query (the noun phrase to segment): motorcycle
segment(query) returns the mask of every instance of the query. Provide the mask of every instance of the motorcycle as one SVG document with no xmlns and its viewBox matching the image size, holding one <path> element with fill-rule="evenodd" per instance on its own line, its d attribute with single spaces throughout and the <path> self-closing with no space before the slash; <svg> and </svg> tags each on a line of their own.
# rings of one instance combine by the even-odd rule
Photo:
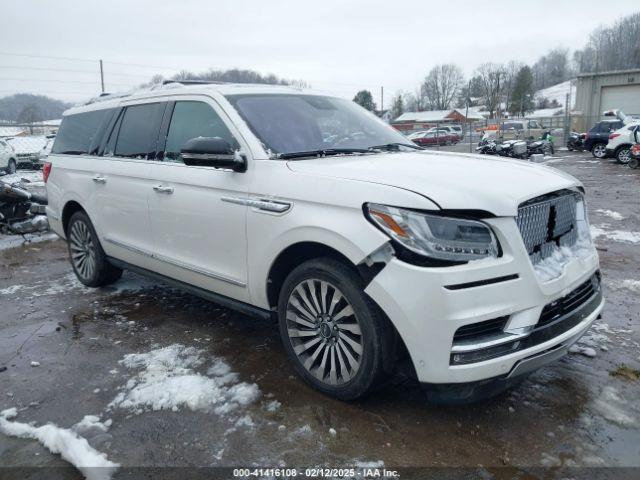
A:
<svg viewBox="0 0 640 480">
<path fill-rule="evenodd" d="M 527 143 L 522 140 L 508 140 L 501 143 L 496 149 L 497 153 L 502 156 L 520 159 L 526 159 L 528 155 L 527 154 Z"/>
<path fill-rule="evenodd" d="M 496 149 L 497 144 L 495 140 L 483 139 L 479 143 L 475 150 L 480 154 L 493 155 L 497 154 Z"/>
<path fill-rule="evenodd" d="M 586 137 L 586 133 L 580 133 L 572 131 L 569 135 L 567 142 L 567 149 L 570 151 L 576 151 L 581 152 L 585 150 L 584 142 Z"/>
<path fill-rule="evenodd" d="M 555 153 L 553 138 L 550 132 L 546 131 L 538 140 L 530 141 L 527 145 L 527 156 L 530 156 L 534 154 L 550 155 Z"/>
<path fill-rule="evenodd" d="M 49 226 L 45 210 L 47 203 L 47 196 L 32 192 L 24 188 L 17 182 L 12 184 L 2 181 L 0 177 L 0 233 L 7 234 L 15 234 L 24 235 L 28 233 L 43 232 L 48 230 Z"/>
</svg>

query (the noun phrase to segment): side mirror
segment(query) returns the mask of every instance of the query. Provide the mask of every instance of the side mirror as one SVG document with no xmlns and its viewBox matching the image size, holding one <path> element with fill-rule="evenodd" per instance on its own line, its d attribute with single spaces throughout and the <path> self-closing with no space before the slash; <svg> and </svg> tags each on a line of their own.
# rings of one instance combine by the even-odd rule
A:
<svg viewBox="0 0 640 480">
<path fill-rule="evenodd" d="M 246 158 L 242 155 L 238 155 L 230 143 L 219 137 L 199 137 L 188 140 L 181 149 L 181 155 L 185 164 L 191 166 L 206 166 L 218 168 L 229 169 L 238 172 L 244 172 L 247 168 Z"/>
</svg>

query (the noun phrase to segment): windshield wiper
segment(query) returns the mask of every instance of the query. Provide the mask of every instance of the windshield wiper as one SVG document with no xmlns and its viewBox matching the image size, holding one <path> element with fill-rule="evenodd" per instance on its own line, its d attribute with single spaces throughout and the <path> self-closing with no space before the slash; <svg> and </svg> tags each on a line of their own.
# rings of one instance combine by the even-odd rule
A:
<svg viewBox="0 0 640 480">
<path fill-rule="evenodd" d="M 330 148 L 328 149 L 322 149 L 306 151 L 284 153 L 278 154 L 277 158 L 284 159 L 291 159 L 307 157 L 321 157 L 333 155 L 357 153 L 371 153 L 371 149 L 351 148 Z"/>
<path fill-rule="evenodd" d="M 390 143 L 369 147 L 369 151 L 376 150 L 399 151 L 400 147 L 406 147 L 418 150 L 422 150 L 423 148 L 417 145 L 397 142 L 393 142 L 395 143 Z"/>
</svg>

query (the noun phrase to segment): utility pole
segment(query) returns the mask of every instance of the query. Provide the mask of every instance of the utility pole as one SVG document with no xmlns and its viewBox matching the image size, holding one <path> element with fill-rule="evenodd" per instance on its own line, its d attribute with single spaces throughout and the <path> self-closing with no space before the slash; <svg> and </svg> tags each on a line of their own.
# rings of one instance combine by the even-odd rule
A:
<svg viewBox="0 0 640 480">
<path fill-rule="evenodd" d="M 99 61 L 100 68 L 101 86 L 101 92 L 105 94 L 104 77 L 103 62 L 101 58 Z"/>
<path fill-rule="evenodd" d="M 472 142 L 471 127 L 471 123 L 469 122 L 468 115 L 470 99 L 470 94 L 471 78 L 468 83 L 468 85 L 466 93 L 466 101 L 465 122 L 468 124 L 469 128 L 469 152 L 472 153 Z M 463 129 L 463 133 L 464 135 L 464 131 Z"/>
<path fill-rule="evenodd" d="M 381 95 L 380 98 L 380 107 L 381 117 L 384 109 L 384 88 L 382 85 L 380 88 Z"/>
<path fill-rule="evenodd" d="M 565 122 L 564 135 L 564 139 L 565 147 L 568 141 L 570 130 L 570 116 L 569 111 L 570 99 L 571 93 L 569 93 L 567 95 L 566 93 L 565 106 Z M 570 84 L 570 92 L 571 92 L 571 82 Z"/>
</svg>

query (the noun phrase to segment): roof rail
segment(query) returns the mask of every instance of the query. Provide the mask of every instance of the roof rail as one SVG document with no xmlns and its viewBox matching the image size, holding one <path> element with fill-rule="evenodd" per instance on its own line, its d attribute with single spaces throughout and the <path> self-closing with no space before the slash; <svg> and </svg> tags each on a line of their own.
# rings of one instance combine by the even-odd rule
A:
<svg viewBox="0 0 640 480">
<path fill-rule="evenodd" d="M 228 82 L 208 80 L 199 80 L 163 80 L 162 85 L 174 84 L 176 83 L 186 85 L 190 85 L 213 84 L 227 84 Z"/>
</svg>

